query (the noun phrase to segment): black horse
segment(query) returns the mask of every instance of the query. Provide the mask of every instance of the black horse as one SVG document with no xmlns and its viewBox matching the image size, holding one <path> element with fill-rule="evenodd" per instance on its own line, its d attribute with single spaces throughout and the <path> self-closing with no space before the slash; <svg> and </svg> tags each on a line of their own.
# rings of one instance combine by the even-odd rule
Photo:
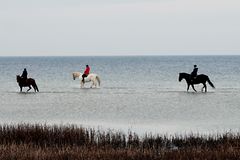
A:
<svg viewBox="0 0 240 160">
<path fill-rule="evenodd" d="M 21 77 L 22 76 L 17 75 L 16 78 L 20 88 L 20 92 L 22 92 L 22 87 L 28 87 L 30 88 L 26 91 L 28 92 L 31 88 L 31 86 L 34 88 L 35 92 L 39 92 L 38 88 L 34 79 L 30 78 L 29 78 L 26 80 Z"/>
<path fill-rule="evenodd" d="M 197 77 L 191 81 L 191 75 L 187 73 L 179 73 L 179 82 L 183 79 L 185 79 L 187 83 L 188 87 L 187 85 L 187 91 L 189 90 L 189 86 L 191 85 L 194 91 L 197 92 L 194 87 L 194 84 L 198 84 L 202 83 L 203 85 L 202 92 L 205 87 L 205 92 L 207 92 L 207 88 L 206 83 L 207 81 L 211 87 L 214 88 L 215 88 L 215 87 L 211 81 L 210 80 L 208 76 L 203 74 L 197 75 Z"/>
</svg>

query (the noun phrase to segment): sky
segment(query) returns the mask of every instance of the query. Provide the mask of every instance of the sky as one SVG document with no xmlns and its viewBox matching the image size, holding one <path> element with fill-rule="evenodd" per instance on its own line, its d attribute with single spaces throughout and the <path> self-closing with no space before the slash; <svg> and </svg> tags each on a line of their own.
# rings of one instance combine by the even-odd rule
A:
<svg viewBox="0 0 240 160">
<path fill-rule="evenodd" d="M 211 54 L 227 54 L 240 55 L 240 0 L 40 0 L 0 0 L 0 56 L 65 56 L 108 55 L 177 55 L 182 54 L 186 55 Z"/>
</svg>

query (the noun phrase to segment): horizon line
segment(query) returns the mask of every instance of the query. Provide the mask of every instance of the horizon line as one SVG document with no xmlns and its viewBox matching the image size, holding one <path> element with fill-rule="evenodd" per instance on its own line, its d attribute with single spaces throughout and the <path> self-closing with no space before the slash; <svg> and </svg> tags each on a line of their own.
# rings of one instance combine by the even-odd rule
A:
<svg viewBox="0 0 240 160">
<path fill-rule="evenodd" d="M 240 56 L 240 54 L 131 54 L 127 55 L 123 54 L 125 55 L 0 55 L 0 57 L 139 57 L 137 56 L 141 57 L 142 55 L 142 57 L 157 56 Z"/>
</svg>

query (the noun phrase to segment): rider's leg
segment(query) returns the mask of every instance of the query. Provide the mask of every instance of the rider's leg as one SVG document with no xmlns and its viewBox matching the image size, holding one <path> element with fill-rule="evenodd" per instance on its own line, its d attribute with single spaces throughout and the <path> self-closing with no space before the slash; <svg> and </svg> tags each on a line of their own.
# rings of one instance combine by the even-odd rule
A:
<svg viewBox="0 0 240 160">
<path fill-rule="evenodd" d="M 82 77 L 82 82 L 84 83 L 85 74 L 83 74 Z"/>
</svg>

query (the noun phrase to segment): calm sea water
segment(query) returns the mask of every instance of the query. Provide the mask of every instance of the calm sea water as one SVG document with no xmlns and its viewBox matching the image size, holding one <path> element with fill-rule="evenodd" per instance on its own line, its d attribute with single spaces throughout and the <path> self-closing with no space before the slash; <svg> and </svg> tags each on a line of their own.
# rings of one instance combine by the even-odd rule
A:
<svg viewBox="0 0 240 160">
<path fill-rule="evenodd" d="M 239 131 L 240 123 L 240 56 L 142 56 L 138 57 L 0 57 L 0 82 L 1 86 L 0 91 L 0 121 L 2 124 L 7 123 L 35 123 L 58 124 L 74 124 L 93 127 L 107 128 L 126 131 L 130 129 L 139 133 L 149 132 L 158 133 L 185 133 L 189 132 L 206 133 L 212 132 Z M 186 81 L 178 82 L 178 72 L 191 72 L 194 64 L 197 64 L 199 68 L 199 73 L 207 74 L 216 87 L 216 89 L 212 89 L 208 84 L 208 93 L 201 93 L 201 85 L 195 87 L 200 92 L 194 93 L 191 88 L 190 91 L 186 93 Z M 101 87 L 96 89 L 89 89 L 89 83 L 84 89 L 80 89 L 80 81 L 72 79 L 71 73 L 75 71 L 83 71 L 87 63 L 91 66 L 91 72 L 97 73 L 101 79 Z M 16 75 L 22 73 L 23 68 L 27 68 L 29 76 L 36 80 L 40 92 L 19 93 L 19 88 L 16 82 Z M 24 92 L 28 89 L 24 87 Z"/>
</svg>

